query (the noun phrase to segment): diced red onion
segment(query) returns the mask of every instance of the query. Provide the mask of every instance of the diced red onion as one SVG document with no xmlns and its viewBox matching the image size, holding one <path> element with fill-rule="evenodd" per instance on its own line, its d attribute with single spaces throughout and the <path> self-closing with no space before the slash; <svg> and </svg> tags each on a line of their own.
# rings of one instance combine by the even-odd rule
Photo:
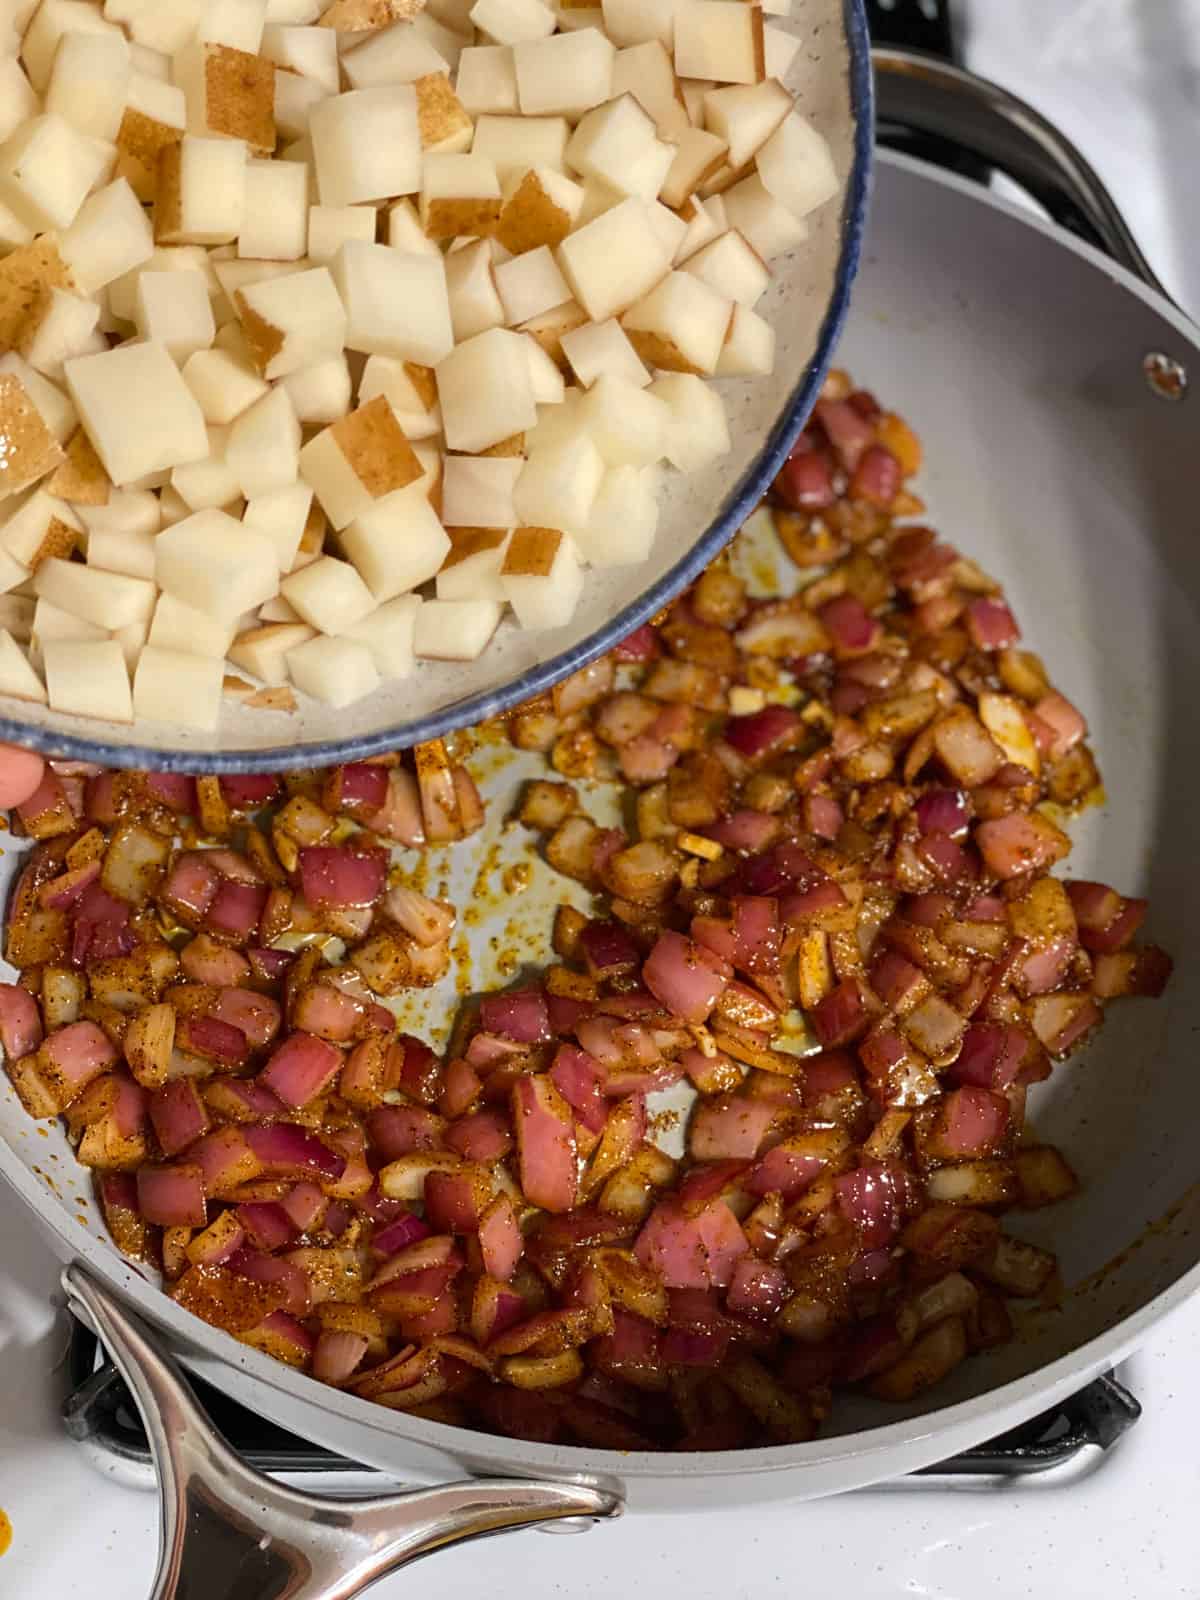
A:
<svg viewBox="0 0 1200 1600">
<path fill-rule="evenodd" d="M 386 885 L 387 859 L 381 850 L 359 852 L 343 846 L 312 846 L 299 850 L 299 869 L 302 892 L 307 903 L 316 909 L 337 909 L 372 906 L 382 897 Z"/>
<path fill-rule="evenodd" d="M 35 1051 L 42 1042 L 43 1032 L 41 1014 L 31 992 L 17 985 L 0 984 L 0 1042 L 9 1061 L 14 1061 Z"/>
<path fill-rule="evenodd" d="M 1002 600 L 987 597 L 977 599 L 969 603 L 966 610 L 966 626 L 972 641 L 977 649 L 988 651 L 1005 649 L 1016 643 L 1020 636 L 1020 630 L 1009 608 Z"/>
<path fill-rule="evenodd" d="M 841 658 L 863 655 L 876 648 L 882 635 L 882 626 L 866 609 L 856 595 L 846 593 L 832 599 L 819 608 L 818 614 L 832 641 L 835 655 Z"/>
<path fill-rule="evenodd" d="M 301 1031 L 291 1034 L 274 1052 L 259 1077 L 259 1082 L 288 1106 L 303 1107 L 327 1089 L 342 1066 L 344 1058 L 339 1050 L 327 1041 Z"/>
<path fill-rule="evenodd" d="M 203 1174 L 200 1165 L 184 1163 L 159 1167 L 141 1166 L 136 1175 L 139 1211 L 146 1221 L 165 1227 L 203 1227 L 206 1220 L 206 1200 Z"/>
<path fill-rule="evenodd" d="M 208 1131 L 209 1118 L 193 1079 L 179 1078 L 168 1082 L 151 1094 L 148 1109 L 150 1119 L 163 1154 L 173 1156 L 186 1148 Z"/>
<path fill-rule="evenodd" d="M 539 988 L 486 995 L 480 1004 L 480 1023 L 484 1030 L 523 1044 L 547 1043 L 552 1038 L 544 993 Z"/>
<path fill-rule="evenodd" d="M 668 931 L 661 935 L 643 966 L 643 978 L 651 993 L 670 1011 L 686 1022 L 701 1022 L 707 1018 L 731 975 L 723 962 L 702 947 L 676 933 Z"/>
<path fill-rule="evenodd" d="M 265 1172 L 301 1176 L 310 1171 L 329 1181 L 337 1181 L 346 1169 L 346 1158 L 329 1148 L 320 1138 L 304 1129 L 289 1123 L 269 1123 L 260 1125 L 249 1125 L 240 1131 L 247 1145 Z"/>
<path fill-rule="evenodd" d="M 512 1087 L 512 1117 L 516 1135 L 521 1187 L 528 1202 L 552 1213 L 570 1210 L 576 1194 L 576 1147 L 570 1108 L 548 1078 L 527 1076 L 518 1080 Z"/>
</svg>

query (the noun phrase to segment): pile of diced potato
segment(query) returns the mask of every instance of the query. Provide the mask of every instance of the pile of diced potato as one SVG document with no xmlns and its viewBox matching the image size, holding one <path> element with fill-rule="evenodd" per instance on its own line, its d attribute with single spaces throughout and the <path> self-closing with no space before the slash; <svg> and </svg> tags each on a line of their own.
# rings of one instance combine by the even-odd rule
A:
<svg viewBox="0 0 1200 1600">
<path fill-rule="evenodd" d="M 662 470 L 696 471 L 730 447 L 717 378 L 770 373 L 774 331 L 753 308 L 770 282 L 770 262 L 806 238 L 805 216 L 838 191 L 829 151 L 782 85 L 799 40 L 772 20 L 791 0 L 332 0 L 0 0 L 0 693 L 119 723 L 144 718 L 214 730 L 225 692 L 286 711 L 299 691 L 338 707 L 414 671 L 417 659 L 471 660 L 487 647 L 507 606 L 524 629 L 567 624 L 584 586 L 583 568 L 645 560 L 655 537 Z"/>
</svg>

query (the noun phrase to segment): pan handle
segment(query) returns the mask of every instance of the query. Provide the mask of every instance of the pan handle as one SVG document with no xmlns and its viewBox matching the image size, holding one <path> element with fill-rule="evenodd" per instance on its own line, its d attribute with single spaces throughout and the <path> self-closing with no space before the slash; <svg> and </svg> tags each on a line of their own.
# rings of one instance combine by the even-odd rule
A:
<svg viewBox="0 0 1200 1600">
<path fill-rule="evenodd" d="M 540 1524 L 572 1530 L 621 1515 L 623 1503 L 617 1486 L 582 1480 L 558 1482 L 514 1479 L 474 1479 L 379 1497 L 352 1499 L 321 1496 L 291 1488 L 252 1469 L 229 1447 L 199 1407 L 183 1373 L 159 1340 L 76 1262 L 64 1270 L 62 1281 L 71 1309 L 93 1327 L 130 1388 L 145 1425 L 157 1471 L 160 1500 L 160 1551 L 151 1600 L 336 1600 L 351 1600 L 377 1579 L 421 1557 L 466 1540 Z"/>
<path fill-rule="evenodd" d="M 877 47 L 871 52 L 875 73 L 877 120 L 944 139 L 980 157 L 1019 183 L 1062 225 L 1104 249 L 1111 257 L 1168 300 L 1172 299 L 1145 258 L 1106 185 L 1073 142 L 1028 103 L 998 85 L 928 53 L 897 48 Z"/>
</svg>

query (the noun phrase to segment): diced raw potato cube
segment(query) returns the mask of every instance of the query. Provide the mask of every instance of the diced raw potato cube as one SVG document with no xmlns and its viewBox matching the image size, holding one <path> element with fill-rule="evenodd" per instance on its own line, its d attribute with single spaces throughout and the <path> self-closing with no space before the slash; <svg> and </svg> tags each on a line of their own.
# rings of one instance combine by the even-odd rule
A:
<svg viewBox="0 0 1200 1600">
<path fill-rule="evenodd" d="M 310 186 L 312 181 L 311 163 L 312 155 L 308 137 L 313 107 L 329 96 L 328 92 L 313 80 L 288 71 L 281 71 L 276 73 L 274 115 L 279 137 L 295 141 L 304 148 L 294 151 L 294 145 L 280 155 L 290 162 L 293 158 L 310 167 Z"/>
<path fill-rule="evenodd" d="M 309 208 L 308 217 L 307 254 L 313 265 L 329 265 L 347 241 L 374 243 L 376 236 L 376 213 L 374 208 L 366 206 L 315 206 Z"/>
<path fill-rule="evenodd" d="M 30 578 L 28 570 L 11 556 L 0 545 L 0 596 L 25 600 Z M 13 591 L 22 590 L 22 595 L 14 595 Z"/>
<path fill-rule="evenodd" d="M 410 0 L 334 0 L 323 7 L 320 22 L 321 26 L 337 30 L 339 36 L 345 36 L 346 45 L 353 44 L 355 35 L 364 36 L 394 21 L 412 14 L 415 8 Z"/>
<path fill-rule="evenodd" d="M 380 681 L 371 650 L 366 644 L 348 638 L 318 637 L 289 650 L 287 662 L 292 680 L 301 691 L 335 708 L 345 706 L 370 694 L 378 687 Z"/>
<path fill-rule="evenodd" d="M 447 448 L 467 453 L 478 453 L 534 425 L 537 419 L 527 355 L 521 334 L 495 327 L 464 341 L 437 365 L 436 372 Z"/>
<path fill-rule="evenodd" d="M 519 522 L 532 527 L 573 527 L 585 524 L 604 473 L 605 461 L 589 433 L 580 433 L 560 443 L 541 448 L 526 462 L 515 488 L 513 498 Z"/>
<path fill-rule="evenodd" d="M 308 199 L 309 167 L 293 162 L 254 160 L 247 162 L 244 181 L 244 211 L 238 235 L 238 255 L 243 258 L 290 261 L 304 257 L 307 246 L 309 211 Z"/>
<path fill-rule="evenodd" d="M 326 634 L 338 634 L 362 620 L 375 608 L 376 600 L 353 565 L 330 556 L 322 556 L 304 569 L 285 578 L 280 585 L 280 592 L 305 622 Z"/>
<path fill-rule="evenodd" d="M 226 462 L 241 486 L 241 492 L 247 499 L 289 487 L 296 482 L 299 470 L 302 430 L 288 391 L 280 384 L 243 413 L 231 424 L 226 450 Z"/>
<path fill-rule="evenodd" d="M 555 247 L 563 240 L 579 220 L 584 198 L 583 188 L 564 175 L 549 168 L 539 168 L 516 176 L 509 174 L 504 201 L 494 234 L 495 241 L 515 256 L 544 246 Z"/>
<path fill-rule="evenodd" d="M 828 142 L 809 122 L 793 109 L 757 153 L 756 164 L 764 187 L 795 216 L 804 217 L 838 193 L 839 185 Z"/>
<path fill-rule="evenodd" d="M 679 140 L 691 127 L 670 54 L 662 40 L 657 37 L 617 52 L 613 65 L 611 97 L 615 98 L 627 93 L 632 94 L 655 123 L 659 137 L 671 141 Z"/>
<path fill-rule="evenodd" d="M 19 61 L 14 57 L 0 54 L 0 142 L 6 140 L 25 122 L 37 114 L 39 107 L 38 99 Z M 61 106 L 52 106 L 48 108 L 62 114 Z M 515 102 L 511 109 L 516 110 Z"/>
<path fill-rule="evenodd" d="M 49 703 L 54 711 L 126 723 L 134 721 L 128 673 L 120 645 L 113 640 L 93 641 L 51 639 L 43 642 L 42 653 Z"/>
<path fill-rule="evenodd" d="M 115 531 L 103 531 L 88 536 L 87 566 L 144 580 L 153 580 L 155 576 L 155 539 L 153 535 Z"/>
<path fill-rule="evenodd" d="M 288 392 L 299 421 L 304 425 L 325 426 L 349 414 L 352 402 L 352 382 L 348 362 L 344 356 L 339 356 L 285 377 L 279 385 Z"/>
<path fill-rule="evenodd" d="M 563 626 L 570 620 L 582 593 L 584 578 L 576 549 L 569 535 L 556 528 L 535 526 L 514 529 L 501 572 L 501 585 L 520 625 L 528 630 Z"/>
<path fill-rule="evenodd" d="M 802 39 L 783 28 L 769 24 L 764 24 L 764 48 L 765 68 L 769 78 L 784 80 L 788 77 L 797 55 L 802 47 Z M 770 5 L 763 5 L 764 13 L 770 13 L 774 8 Z"/>
<path fill-rule="evenodd" d="M 637 352 L 648 365 L 666 370 L 707 374 L 714 372 L 732 315 L 732 301 L 716 291 L 708 283 L 684 271 L 674 271 L 623 315 L 622 324 Z"/>
<path fill-rule="evenodd" d="M 63 390 L 35 370 L 14 350 L 0 356 L 0 374 L 17 378 L 53 436 L 60 444 L 64 444 L 77 427 L 79 420 L 74 404 Z"/>
<path fill-rule="evenodd" d="M 35 579 L 35 589 L 40 598 L 86 621 L 111 629 L 138 622 L 148 623 L 153 612 L 157 592 L 152 582 L 118 573 L 111 573 L 56 557 L 49 557 L 39 565 Z M 60 513 L 69 509 L 62 505 Z"/>
<path fill-rule="evenodd" d="M 424 157 L 420 201 L 420 220 L 425 233 L 432 239 L 451 239 L 459 235 L 485 235 L 493 230 L 499 218 L 501 206 L 501 188 L 495 164 L 485 156 L 474 154 L 429 154 Z"/>
<path fill-rule="evenodd" d="M 415 671 L 413 640 L 416 617 L 422 605 L 420 598 L 414 595 L 402 595 L 379 607 L 360 622 L 345 630 L 345 637 L 367 646 L 380 677 L 385 680 L 408 677 Z"/>
<path fill-rule="evenodd" d="M 445 257 L 445 273 L 453 339 L 460 343 L 489 329 L 504 326 L 504 309 L 496 286 L 492 254 L 488 240 L 480 239 L 453 250 Z"/>
<path fill-rule="evenodd" d="M 340 58 L 351 89 L 410 84 L 428 74 L 447 71 L 450 65 L 430 41 L 415 31 L 407 22 L 401 21 L 372 35 Z M 336 80 L 332 92 L 338 90 Z"/>
<path fill-rule="evenodd" d="M 59 242 L 61 252 L 81 293 L 92 295 L 151 258 L 154 247 L 153 234 L 149 221 L 128 182 L 122 177 L 85 200 L 73 224 L 62 236 Z"/>
<path fill-rule="evenodd" d="M 728 148 L 724 139 L 714 133 L 690 126 L 677 136 L 673 161 L 661 186 L 660 197 L 666 205 L 679 209 L 697 189 L 718 171 L 728 158 Z"/>
<path fill-rule="evenodd" d="M 414 626 L 414 651 L 419 659 L 474 660 L 483 652 L 498 627 L 502 608 L 501 603 L 487 600 L 449 600 L 438 598 L 424 603 L 416 615 Z"/>
<path fill-rule="evenodd" d="M 91 505 L 81 504 L 74 508 L 91 536 L 99 531 L 113 531 L 146 534 L 156 534 L 162 526 L 159 497 L 151 490 L 113 490 L 104 504 Z"/>
<path fill-rule="evenodd" d="M 263 39 L 267 8 L 266 0 L 209 0 L 200 17 L 197 36 L 202 42 L 222 44 L 239 51 L 255 54 L 260 51 Z"/>
<path fill-rule="evenodd" d="M 44 704 L 47 700 L 46 689 L 24 652 L 7 629 L 0 628 L 0 694 Z"/>
<path fill-rule="evenodd" d="M 695 194 L 686 201 L 679 214 L 687 219 L 686 231 L 675 256 L 675 265 L 680 265 L 699 249 L 726 231 L 723 202 L 720 195 L 703 198 Z"/>
<path fill-rule="evenodd" d="M 699 278 L 720 295 L 746 308 L 752 308 L 769 285 L 770 273 L 764 262 L 737 230 L 731 229 L 716 240 L 700 249 L 689 258 L 683 270 Z"/>
<path fill-rule="evenodd" d="M 210 348 L 216 332 L 210 297 L 205 279 L 198 273 L 146 271 L 139 275 L 137 294 L 136 323 L 141 337 L 160 343 L 177 363 L 183 364 L 196 352 Z"/>
<path fill-rule="evenodd" d="M 345 344 L 346 313 L 329 269 L 321 267 L 249 285 L 235 293 L 235 305 L 252 355 L 262 375 L 271 381 L 341 353 Z"/>
<path fill-rule="evenodd" d="M 606 472 L 596 495 L 587 524 L 572 533 L 581 555 L 594 566 L 621 565 L 643 561 L 649 556 L 657 527 L 659 511 L 658 495 L 660 480 L 656 467 L 614 466 Z"/>
<path fill-rule="evenodd" d="M 275 64 L 256 55 L 221 44 L 203 43 L 199 38 L 174 55 L 173 80 L 184 92 L 189 133 L 210 137 L 221 137 L 245 142 L 256 154 L 270 156 L 275 149 L 274 94 Z"/>
<path fill-rule="evenodd" d="M 524 465 L 523 459 L 448 455 L 445 459 L 442 492 L 442 520 L 447 527 L 469 527 L 495 529 L 511 529 L 520 521 L 514 506 L 514 490 Z"/>
<path fill-rule="evenodd" d="M 770 374 L 774 370 L 775 334 L 773 326 L 755 312 L 742 305 L 735 305 L 733 318 L 716 369 L 716 376 L 762 376 Z"/>
<path fill-rule="evenodd" d="M 400 85 L 356 90 L 324 100 L 311 111 L 310 128 L 321 204 L 348 205 L 417 193 L 421 183 L 421 154 L 415 91 L 410 86 Z"/>
<path fill-rule="evenodd" d="M 727 163 L 735 170 L 745 166 L 776 130 L 791 111 L 794 103 L 791 94 L 775 78 L 766 78 L 761 83 L 714 88 L 705 94 L 703 104 L 705 129 L 725 142 L 728 148 Z"/>
<path fill-rule="evenodd" d="M 561 404 L 565 391 L 565 380 L 556 363 L 535 339 L 525 334 L 525 350 L 529 363 L 531 387 L 535 404 L 541 406 Z"/>
<path fill-rule="evenodd" d="M 493 162 L 503 185 L 511 176 L 542 168 L 562 172 L 570 126 L 563 117 L 527 118 L 511 115 L 485 114 L 477 118 L 471 153 L 483 156 Z"/>
<path fill-rule="evenodd" d="M 438 256 L 410 254 L 379 244 L 351 241 L 343 245 L 330 270 L 346 310 L 346 346 L 364 353 L 386 355 L 431 366 L 454 347 L 445 266 Z"/>
<path fill-rule="evenodd" d="M 650 375 L 620 324 L 612 318 L 600 323 L 590 323 L 562 334 L 562 349 L 580 383 L 587 389 L 602 376 L 610 376 L 642 389 L 650 383 Z"/>
<path fill-rule="evenodd" d="M 208 731 L 215 730 L 218 725 L 225 663 L 221 660 L 148 644 L 141 653 L 133 680 L 133 706 L 136 717 Z"/>
<path fill-rule="evenodd" d="M 436 596 L 443 600 L 484 600 L 506 603 L 500 580 L 500 576 L 511 535 L 510 531 L 476 527 L 465 527 L 451 530 L 451 551 L 436 578 Z"/>
<path fill-rule="evenodd" d="M 157 193 L 159 160 L 163 150 L 183 137 L 186 126 L 186 103 L 182 90 L 171 83 L 160 81 L 135 69 L 130 78 L 125 108 L 117 137 L 117 176 L 126 179 L 139 199 L 153 202 Z"/>
<path fill-rule="evenodd" d="M 157 542 L 157 580 L 162 589 L 220 621 L 231 621 L 274 596 L 279 586 L 279 573 L 271 540 L 218 509 L 199 512 L 160 533 Z"/>
<path fill-rule="evenodd" d="M 189 511 L 226 507 L 241 496 L 240 480 L 227 460 L 229 427 L 210 427 L 208 431 L 209 453 L 205 460 L 172 469 L 170 485 L 182 499 Z"/>
<path fill-rule="evenodd" d="M 410 441 L 436 437 L 442 430 L 441 412 L 438 404 L 436 382 L 432 369 L 421 365 L 403 362 L 385 356 L 371 356 L 366 363 L 359 385 L 359 400 L 363 404 L 382 393 L 389 402 L 403 432 Z"/>
<path fill-rule="evenodd" d="M 371 508 L 374 503 L 420 478 L 421 467 L 386 400 L 381 394 L 329 427 L 306 444 L 300 454 L 300 474 L 311 487 L 334 528 L 339 531 Z"/>
<path fill-rule="evenodd" d="M 11 372 L 0 375 L 0 433 L 6 448 L 0 460 L 0 502 L 41 480 L 64 461 L 64 454 L 29 392 L 19 377 Z"/>
<path fill-rule="evenodd" d="M 518 111 L 518 94 L 513 47 L 506 45 L 481 45 L 464 49 L 459 59 L 455 93 L 470 116 L 485 114 L 512 114 Z"/>
<path fill-rule="evenodd" d="M 632 196 L 567 237 L 558 248 L 559 262 L 576 298 L 593 321 L 599 322 L 621 312 L 647 293 L 670 269 L 670 259 L 654 231 L 646 204 Z"/>
<path fill-rule="evenodd" d="M 19 499 L 5 502 L 3 521 L 0 525 L 0 543 L 6 552 L 27 571 L 36 571 L 50 558 L 68 558 L 79 544 L 83 526 L 71 507 L 40 488 Z"/>
<path fill-rule="evenodd" d="M 411 200 L 402 197 L 387 209 L 387 242 L 390 247 L 409 253 L 434 255 L 440 258 L 441 252 L 438 245 L 426 236 L 422 228 L 415 208 Z"/>
<path fill-rule="evenodd" d="M 63 362 L 70 357 L 99 349 L 107 350 L 109 344 L 96 332 L 100 308 L 94 301 L 56 288 L 40 291 L 32 307 L 19 346 L 22 356 L 36 369 L 52 380 L 63 381 Z"/>
<path fill-rule="evenodd" d="M 243 523 L 271 541 L 279 571 L 283 573 L 291 572 L 313 504 L 313 490 L 305 484 L 297 483 L 248 500 L 243 516 Z"/>
<path fill-rule="evenodd" d="M 631 94 L 627 93 L 590 111 L 583 116 L 567 146 L 566 157 L 567 163 L 584 175 L 604 183 L 620 193 L 639 196 L 648 201 L 657 196 L 674 160 L 674 146 L 658 139 L 654 121 Z"/>
<path fill-rule="evenodd" d="M 437 574 L 451 545 L 438 516 L 419 482 L 383 498 L 343 530 L 341 544 L 377 602 L 385 602 L 413 589 Z"/>
<path fill-rule="evenodd" d="M 246 146 L 242 141 L 186 136 L 180 142 L 166 146 L 160 159 L 154 235 L 158 243 L 216 245 L 237 239 L 245 217 Z"/>
<path fill-rule="evenodd" d="M 281 686 L 289 680 L 287 654 L 299 646 L 317 637 L 313 629 L 303 623 L 271 624 L 250 630 L 239 635 L 228 649 L 228 657 L 231 663 L 253 674 L 270 686 Z"/>
<path fill-rule="evenodd" d="M 170 594 L 163 593 L 158 596 L 148 637 L 149 644 L 164 650 L 181 651 L 197 656 L 224 659 L 235 636 L 232 622 L 217 620 Z"/>
<path fill-rule="evenodd" d="M 631 465 L 644 466 L 658 461 L 665 452 L 666 433 L 670 423 L 670 414 L 663 402 L 646 389 L 612 376 L 601 376 L 584 394 L 577 404 L 576 415 L 606 466 Z M 567 524 L 572 528 L 583 523 L 585 519 Z"/>
<path fill-rule="evenodd" d="M 36 231 L 70 227 L 88 193 L 103 180 L 115 160 L 114 147 L 77 130 L 59 115 L 48 113 L 27 122 L 0 147 L 0 200 L 25 224 Z"/>
<path fill-rule="evenodd" d="M 808 226 L 770 193 L 757 173 L 728 188 L 722 196 L 728 225 L 741 233 L 762 259 L 769 260 L 792 249 L 808 237 Z"/>
<path fill-rule="evenodd" d="M 209 445 L 201 411 L 166 349 L 157 343 L 142 343 L 72 359 L 65 364 L 66 379 L 80 419 L 113 484 L 121 487 L 145 476 L 205 457 Z"/>
<path fill-rule="evenodd" d="M 46 110 L 62 117 L 79 131 L 95 139 L 110 143 L 116 140 L 124 112 L 131 71 L 129 45 L 121 34 L 72 32 L 64 36 L 57 51 L 45 103 Z"/>
<path fill-rule="evenodd" d="M 68 502 L 96 506 L 106 505 L 112 491 L 111 483 L 84 430 L 77 428 L 69 440 L 61 464 L 44 482 L 43 486 L 50 494 Z M 4 382 L 0 378 L 0 391 Z"/>
<path fill-rule="evenodd" d="M 223 425 L 232 421 L 268 391 L 268 385 L 253 369 L 224 350 L 201 350 L 192 355 L 184 365 L 182 375 L 187 386 L 197 402 L 206 422 L 212 425 Z"/>
<path fill-rule="evenodd" d="M 135 323 L 136 317 L 138 280 L 142 272 L 186 272 L 200 275 L 204 280 L 211 301 L 219 301 L 222 293 L 206 248 L 198 245 L 184 246 L 153 246 L 149 257 L 110 283 L 101 297 L 112 317 L 122 322 Z M 103 313 L 100 327 L 104 329 Z"/>
<path fill-rule="evenodd" d="M 668 48 L 672 47 L 674 35 L 674 18 L 677 0 L 602 0 L 603 24 L 608 36 L 620 50 L 658 39 Z"/>
<path fill-rule="evenodd" d="M 108 638 L 110 631 L 74 616 L 40 598 L 36 604 L 32 625 L 30 652 L 35 664 L 44 664 L 44 648 L 51 640 L 100 641 Z"/>
<path fill-rule="evenodd" d="M 20 54 L 30 81 L 39 94 L 45 94 L 51 78 L 54 60 L 60 41 L 71 32 L 85 32 L 95 34 L 121 33 L 114 23 L 105 19 L 96 6 L 77 0 L 42 0 L 24 32 Z"/>
<path fill-rule="evenodd" d="M 505 321 L 510 327 L 524 322 L 562 304 L 571 298 L 571 289 L 562 274 L 551 250 L 544 245 L 497 265 L 494 270 L 495 283 L 504 311 Z"/>
<path fill-rule="evenodd" d="M 0 255 L 33 242 L 34 238 L 34 230 L 14 215 L 10 208 L 0 203 Z"/>
<path fill-rule="evenodd" d="M 178 51 L 194 36 L 202 14 L 204 0 L 105 0 L 105 12 L 109 18 L 126 24 L 132 39 L 148 48 L 170 55 Z"/>
<path fill-rule="evenodd" d="M 681 78 L 711 79 L 721 83 L 751 84 L 763 80 L 765 73 L 762 12 L 759 6 L 743 4 L 741 0 L 679 0 L 675 16 L 674 53 L 675 70 Z"/>
<path fill-rule="evenodd" d="M 588 28 L 575 32 L 515 42 L 513 49 L 520 112 L 524 115 L 565 115 L 573 120 L 609 99 L 612 92 L 613 63 L 616 52 L 608 38 L 597 29 Z"/>
<path fill-rule="evenodd" d="M 500 44 L 514 45 L 520 42 L 548 37 L 554 32 L 556 22 L 554 13 L 539 0 L 478 0 L 469 13 L 472 24 Z"/>
<path fill-rule="evenodd" d="M 418 488 L 436 511 L 440 507 L 443 464 L 443 454 L 437 442 L 417 442 L 413 444 L 414 454 L 418 460 L 422 475 L 413 487 Z"/>
<path fill-rule="evenodd" d="M 562 348 L 562 340 L 565 335 L 588 324 L 588 315 L 573 297 L 561 306 L 528 321 L 519 330 L 534 340 L 564 374 L 569 372 L 569 364 Z"/>
<path fill-rule="evenodd" d="M 725 409 L 719 393 L 702 379 L 693 375 L 671 373 L 654 381 L 649 392 L 666 402 L 671 414 L 665 441 L 665 456 L 682 472 L 697 471 L 729 451 L 731 443 Z"/>
<path fill-rule="evenodd" d="M 417 96 L 418 124 L 422 148 L 425 153 L 461 153 L 469 150 L 473 135 L 473 122 L 455 94 L 446 71 L 426 73 L 412 84 Z"/>
</svg>

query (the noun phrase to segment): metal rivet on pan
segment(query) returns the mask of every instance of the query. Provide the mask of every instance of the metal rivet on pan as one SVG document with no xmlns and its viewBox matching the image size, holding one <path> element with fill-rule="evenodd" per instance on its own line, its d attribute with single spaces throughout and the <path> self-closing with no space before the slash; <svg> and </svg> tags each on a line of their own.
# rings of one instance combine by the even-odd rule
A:
<svg viewBox="0 0 1200 1600">
<path fill-rule="evenodd" d="M 1187 370 L 1179 361 L 1159 351 L 1152 351 L 1145 356 L 1143 362 L 1143 373 L 1152 392 L 1160 398 L 1169 401 L 1178 401 L 1183 399 L 1188 391 L 1189 381 Z"/>
</svg>

